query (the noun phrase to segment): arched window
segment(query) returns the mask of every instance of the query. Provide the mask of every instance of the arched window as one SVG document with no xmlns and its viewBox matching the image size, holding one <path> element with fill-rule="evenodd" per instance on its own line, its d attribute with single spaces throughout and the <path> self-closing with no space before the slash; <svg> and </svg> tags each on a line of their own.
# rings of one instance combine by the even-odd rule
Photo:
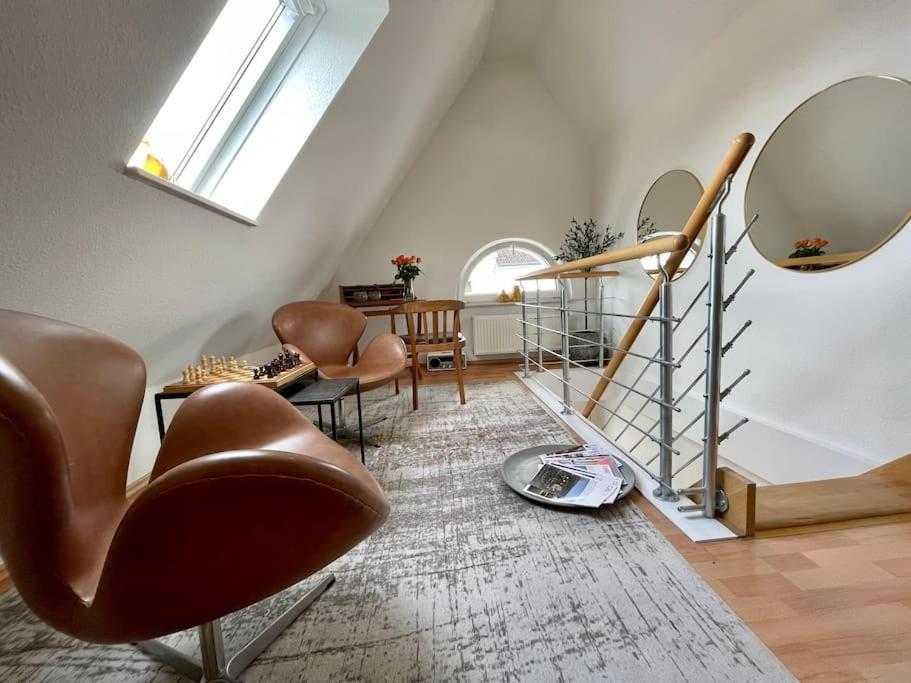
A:
<svg viewBox="0 0 911 683">
<path fill-rule="evenodd" d="M 495 301 L 501 290 L 511 293 L 519 278 L 529 273 L 551 265 L 553 261 L 550 250 L 545 246 L 530 240 L 516 238 L 499 240 L 489 243 L 477 251 L 469 260 L 461 272 L 459 297 L 469 302 Z M 556 283 L 552 280 L 542 280 L 537 282 L 543 295 L 553 295 L 556 291 Z M 531 283 L 525 288 L 533 290 L 536 284 Z"/>
</svg>

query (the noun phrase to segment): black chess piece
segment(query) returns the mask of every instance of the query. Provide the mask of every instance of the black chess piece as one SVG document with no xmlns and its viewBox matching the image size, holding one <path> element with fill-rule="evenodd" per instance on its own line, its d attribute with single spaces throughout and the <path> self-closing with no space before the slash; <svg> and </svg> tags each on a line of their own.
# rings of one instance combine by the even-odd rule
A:
<svg viewBox="0 0 911 683">
<path fill-rule="evenodd" d="M 253 371 L 253 379 L 256 380 L 260 379 L 260 373 L 259 368 L 254 368 Z"/>
</svg>

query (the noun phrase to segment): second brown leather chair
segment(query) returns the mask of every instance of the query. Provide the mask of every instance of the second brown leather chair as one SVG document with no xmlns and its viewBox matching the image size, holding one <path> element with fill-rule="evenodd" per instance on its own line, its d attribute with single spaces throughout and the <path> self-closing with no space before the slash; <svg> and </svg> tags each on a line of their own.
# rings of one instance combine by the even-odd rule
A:
<svg viewBox="0 0 911 683">
<path fill-rule="evenodd" d="M 47 624 L 78 639 L 99 643 L 136 643 L 193 679 L 233 677 L 254 659 L 293 619 L 333 582 L 325 578 L 230 661 L 225 662 L 218 619 L 285 589 L 328 565 L 375 531 L 388 516 L 389 506 L 379 485 L 355 457 L 326 437 L 282 397 L 261 386 L 233 382 L 207 387 L 191 395 L 175 414 L 146 487 L 131 504 L 125 496 L 128 463 L 146 384 L 145 364 L 135 351 L 115 340 L 79 327 L 32 315 L 0 310 L 0 553 L 23 600 Z M 153 638 L 199 625 L 203 666 Z"/>
<path fill-rule="evenodd" d="M 383 332 L 372 339 L 354 364 L 349 364 L 349 360 L 356 351 L 360 339 L 367 325 L 367 318 L 360 312 L 344 304 L 319 301 L 301 301 L 284 305 L 273 313 L 272 323 L 274 331 L 283 345 L 300 353 L 317 365 L 320 376 L 327 379 L 359 378 L 361 391 L 368 391 L 393 381 L 405 367 L 407 353 L 403 342 L 398 336 Z"/>
</svg>

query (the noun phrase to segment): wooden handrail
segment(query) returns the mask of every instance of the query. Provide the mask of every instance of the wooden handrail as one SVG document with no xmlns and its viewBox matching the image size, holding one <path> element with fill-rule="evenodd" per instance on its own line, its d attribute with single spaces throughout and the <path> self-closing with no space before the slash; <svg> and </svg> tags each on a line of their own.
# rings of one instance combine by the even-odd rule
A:
<svg viewBox="0 0 911 683">
<path fill-rule="evenodd" d="M 550 274 L 536 275 L 532 274 L 524 276 L 522 280 L 560 279 L 584 279 L 610 277 L 615 277 L 619 275 L 619 271 L 612 270 L 606 271 L 589 271 L 567 272 L 556 274 Z"/>
<path fill-rule="evenodd" d="M 695 240 L 710 215 L 715 199 L 728 178 L 736 173 L 755 141 L 754 136 L 750 133 L 742 133 L 733 140 L 693 211 L 682 232 L 689 244 Z M 659 275 L 655 280 L 637 312 L 638 318 L 634 319 L 616 348 L 582 413 L 586 417 L 590 417 L 601 397 L 643 328 L 646 317 L 651 315 L 658 301 L 660 287 L 664 277 Z M 676 273 L 685 255 L 685 251 L 674 251 L 663 266 L 671 279 Z"/>
<path fill-rule="evenodd" d="M 533 272 L 517 280 L 535 279 L 556 274 L 628 261 L 670 252 L 680 252 L 680 260 L 691 240 L 682 233 L 656 239 L 629 247 L 605 252 L 597 255 L 569 262 L 557 264 L 541 270 Z"/>
</svg>

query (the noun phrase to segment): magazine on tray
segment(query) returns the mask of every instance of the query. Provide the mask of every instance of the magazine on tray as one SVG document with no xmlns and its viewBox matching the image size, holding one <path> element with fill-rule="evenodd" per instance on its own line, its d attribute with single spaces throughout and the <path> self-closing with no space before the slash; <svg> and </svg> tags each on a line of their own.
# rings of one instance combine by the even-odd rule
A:
<svg viewBox="0 0 911 683">
<path fill-rule="evenodd" d="M 603 504 L 614 502 L 622 489 L 623 478 L 616 462 L 603 448 L 595 444 L 586 444 L 570 450 L 539 456 L 541 466 L 536 475 L 524 490 L 530 493 L 559 502 L 587 507 L 598 507 Z"/>
</svg>

